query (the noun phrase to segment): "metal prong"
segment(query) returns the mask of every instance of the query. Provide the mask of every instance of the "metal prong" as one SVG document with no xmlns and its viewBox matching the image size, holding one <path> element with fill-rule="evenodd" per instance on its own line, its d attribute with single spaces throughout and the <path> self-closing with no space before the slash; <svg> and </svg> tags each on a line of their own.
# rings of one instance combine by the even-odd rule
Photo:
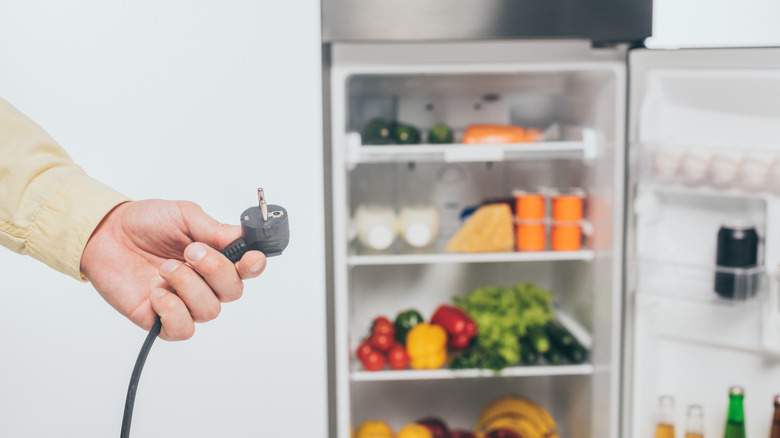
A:
<svg viewBox="0 0 780 438">
<path fill-rule="evenodd" d="M 259 207 L 264 221 L 268 221 L 268 206 L 265 198 L 264 191 L 262 188 L 258 188 L 258 193 Z"/>
</svg>

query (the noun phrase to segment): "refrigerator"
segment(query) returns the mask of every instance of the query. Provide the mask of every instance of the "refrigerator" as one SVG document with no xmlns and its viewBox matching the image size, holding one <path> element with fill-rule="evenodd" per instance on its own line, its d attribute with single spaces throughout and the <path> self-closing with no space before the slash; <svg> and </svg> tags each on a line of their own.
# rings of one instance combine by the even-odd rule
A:
<svg viewBox="0 0 780 438">
<path fill-rule="evenodd" d="M 441 41 L 334 41 L 325 45 L 326 164 L 329 294 L 330 437 L 347 438 L 366 420 L 381 419 L 395 430 L 422 417 L 436 416 L 453 428 L 470 429 L 479 422 L 481 408 L 498 397 L 511 394 L 529 398 L 551 412 L 560 437 L 654 437 L 660 396 L 674 396 L 677 437 L 682 437 L 687 406 L 703 406 L 705 437 L 723 435 L 730 385 L 744 387 L 747 436 L 769 436 L 773 395 L 780 392 L 780 302 L 777 284 L 780 241 L 780 48 L 649 50 L 630 42 L 595 44 L 591 38 L 541 40 Z M 355 355 L 377 315 L 390 317 L 412 307 L 428 319 L 437 307 L 482 286 L 515 284 L 530 281 L 551 291 L 557 319 L 589 350 L 585 363 L 511 365 L 501 371 L 436 369 L 367 371 Z M 463 225 L 463 211 L 492 199 L 513 199 L 519 193 L 544 193 L 547 204 L 544 250 L 473 253 L 448 252 L 445 246 Z M 435 240 L 423 249 L 394 234 L 387 249 L 372 248 L 365 234 L 365 212 L 374 209 L 370 221 L 401 221 L 404 210 L 421 204 L 437 212 Z M 579 250 L 552 250 L 553 221 L 549 217 L 552 198 L 575 187 L 582 192 L 584 209 Z M 758 234 L 757 265 L 740 269 L 716 266 L 718 235 L 722 225 L 744 223 Z M 538 127 L 541 141 L 495 144 L 463 144 L 464 131 L 473 123 Z M 377 118 L 411 124 L 422 130 L 420 145 L 365 145 L 365 126 Z M 454 128 L 453 144 L 426 144 L 427 132 L 440 121 Z M 732 294 L 726 298 L 715 292 L 716 279 L 725 279 Z"/>
</svg>

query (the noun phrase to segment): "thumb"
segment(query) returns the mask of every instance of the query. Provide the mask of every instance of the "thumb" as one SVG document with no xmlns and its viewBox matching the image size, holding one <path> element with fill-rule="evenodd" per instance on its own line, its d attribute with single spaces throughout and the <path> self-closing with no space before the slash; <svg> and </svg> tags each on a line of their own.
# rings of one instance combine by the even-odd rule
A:
<svg viewBox="0 0 780 438">
<path fill-rule="evenodd" d="M 201 207 L 194 203 L 190 202 L 180 201 L 180 209 L 184 215 L 183 220 L 187 228 L 186 232 L 192 240 L 204 243 L 217 250 L 221 250 L 241 236 L 241 227 L 237 225 L 222 224 L 204 212 Z"/>
</svg>

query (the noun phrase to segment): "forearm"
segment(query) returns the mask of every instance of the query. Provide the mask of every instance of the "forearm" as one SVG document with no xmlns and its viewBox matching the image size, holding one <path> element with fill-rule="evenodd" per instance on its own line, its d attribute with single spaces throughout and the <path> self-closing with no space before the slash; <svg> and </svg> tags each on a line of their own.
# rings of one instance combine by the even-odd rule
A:
<svg viewBox="0 0 780 438">
<path fill-rule="evenodd" d="M 127 198 L 86 175 L 57 143 L 37 125 L 0 98 L 0 244 L 22 254 L 30 255 L 57 270 L 78 279 L 82 279 L 79 269 L 80 261 L 83 250 L 92 232 L 109 211 Z"/>
</svg>

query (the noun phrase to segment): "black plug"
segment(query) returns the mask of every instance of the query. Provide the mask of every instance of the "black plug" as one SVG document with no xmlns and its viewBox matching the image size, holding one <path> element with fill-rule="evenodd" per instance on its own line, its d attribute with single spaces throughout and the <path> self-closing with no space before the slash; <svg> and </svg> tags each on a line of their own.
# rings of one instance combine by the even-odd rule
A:
<svg viewBox="0 0 780 438">
<path fill-rule="evenodd" d="M 256 250 L 263 252 L 266 257 L 280 256 L 289 243 L 290 234 L 287 210 L 278 205 L 267 205 L 263 189 L 258 188 L 258 206 L 247 209 L 241 214 L 242 237 L 233 242 L 220 252 L 233 262 L 237 262 L 247 251 Z"/>
</svg>

